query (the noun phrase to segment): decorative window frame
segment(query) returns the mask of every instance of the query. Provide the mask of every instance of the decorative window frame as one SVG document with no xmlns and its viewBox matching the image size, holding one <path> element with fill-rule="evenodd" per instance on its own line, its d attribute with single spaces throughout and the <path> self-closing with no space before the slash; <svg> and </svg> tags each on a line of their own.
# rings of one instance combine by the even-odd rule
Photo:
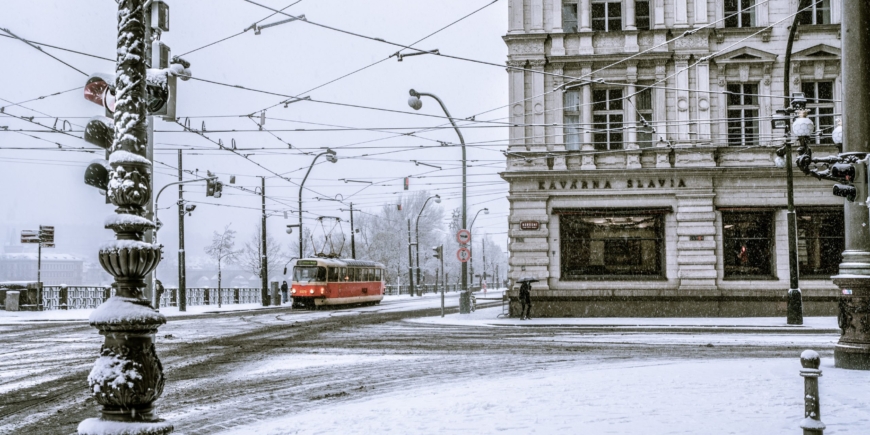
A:
<svg viewBox="0 0 870 435">
<path fill-rule="evenodd" d="M 719 95 L 718 135 L 714 136 L 716 138 L 715 142 L 721 142 L 721 146 L 727 146 L 727 112 L 728 108 L 727 99 L 727 83 L 759 83 L 758 90 L 759 119 L 766 119 L 773 115 L 772 96 L 772 70 L 778 55 L 750 47 L 743 47 L 712 58 L 716 66 Z M 771 138 L 771 127 L 769 122 L 759 122 L 759 138 Z"/>
</svg>

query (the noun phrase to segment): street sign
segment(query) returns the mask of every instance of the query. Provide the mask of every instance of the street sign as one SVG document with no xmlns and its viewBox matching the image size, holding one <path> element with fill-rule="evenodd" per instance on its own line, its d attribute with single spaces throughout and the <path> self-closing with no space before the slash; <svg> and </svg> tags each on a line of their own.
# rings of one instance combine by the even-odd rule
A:
<svg viewBox="0 0 870 435">
<path fill-rule="evenodd" d="M 461 263 L 465 263 L 466 262 L 471 258 L 471 254 L 470 250 L 464 247 L 458 249 L 456 254 L 457 258 Z"/>
<path fill-rule="evenodd" d="M 21 230 L 21 243 L 40 243 L 39 233 L 35 230 Z"/>
<path fill-rule="evenodd" d="M 469 230 L 465 229 L 462 229 L 457 232 L 456 238 L 458 242 L 462 245 L 468 244 L 470 242 L 471 238 L 471 234 Z"/>
<path fill-rule="evenodd" d="M 43 243 L 46 248 L 48 244 L 52 245 L 49 247 L 54 247 L 54 226 L 40 226 L 39 234 L 39 238 Z"/>
</svg>

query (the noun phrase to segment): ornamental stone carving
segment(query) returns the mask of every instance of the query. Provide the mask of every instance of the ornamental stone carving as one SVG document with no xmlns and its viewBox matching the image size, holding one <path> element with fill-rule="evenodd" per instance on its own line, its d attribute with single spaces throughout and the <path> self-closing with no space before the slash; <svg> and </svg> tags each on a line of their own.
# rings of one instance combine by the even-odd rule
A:
<svg viewBox="0 0 870 435">
<path fill-rule="evenodd" d="M 544 39 L 537 39 L 533 40 L 513 40 L 508 43 L 509 49 L 509 55 L 530 55 L 535 54 L 539 55 L 544 53 Z"/>
</svg>

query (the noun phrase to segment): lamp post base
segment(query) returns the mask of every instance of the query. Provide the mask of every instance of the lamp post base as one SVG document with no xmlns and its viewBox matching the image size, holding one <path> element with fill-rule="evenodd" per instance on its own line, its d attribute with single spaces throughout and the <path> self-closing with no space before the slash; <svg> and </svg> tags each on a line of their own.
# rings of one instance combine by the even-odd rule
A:
<svg viewBox="0 0 870 435">
<path fill-rule="evenodd" d="M 870 370 L 870 276 L 855 276 L 845 277 L 841 275 L 833 277 L 833 282 L 842 289 L 838 305 L 838 323 L 842 334 L 834 349 L 835 367 L 839 368 L 861 370 Z"/>
<path fill-rule="evenodd" d="M 109 420 L 105 420 L 101 418 L 90 418 L 81 422 L 77 429 L 79 435 L 163 435 L 171 433 L 174 429 L 171 423 L 164 421 L 140 422 L 125 422 Z"/>
</svg>

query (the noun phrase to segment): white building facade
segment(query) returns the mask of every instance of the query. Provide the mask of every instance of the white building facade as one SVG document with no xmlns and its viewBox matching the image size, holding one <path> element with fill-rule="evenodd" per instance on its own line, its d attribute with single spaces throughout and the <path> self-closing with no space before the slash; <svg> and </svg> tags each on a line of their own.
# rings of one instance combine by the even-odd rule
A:
<svg viewBox="0 0 870 435">
<path fill-rule="evenodd" d="M 510 276 L 514 281 L 525 276 L 537 278 L 532 291 L 534 316 L 784 316 L 789 284 L 785 170 L 775 167 L 776 150 L 782 145 L 784 131 L 771 129 L 771 116 L 784 105 L 784 72 L 790 72 L 790 92 L 805 92 L 817 133 L 811 140 L 814 157 L 838 153 L 830 135 L 841 110 L 840 19 L 841 0 L 509 0 L 509 33 L 503 37 L 509 49 L 510 141 L 503 178 L 510 183 Z M 831 184 L 806 177 L 795 168 L 795 200 L 798 224 L 798 249 L 805 315 L 834 315 L 838 289 L 828 278 L 836 273 L 844 247 L 842 198 L 831 195 Z M 789 65 L 784 65 L 789 29 L 796 14 L 801 14 Z"/>
</svg>

